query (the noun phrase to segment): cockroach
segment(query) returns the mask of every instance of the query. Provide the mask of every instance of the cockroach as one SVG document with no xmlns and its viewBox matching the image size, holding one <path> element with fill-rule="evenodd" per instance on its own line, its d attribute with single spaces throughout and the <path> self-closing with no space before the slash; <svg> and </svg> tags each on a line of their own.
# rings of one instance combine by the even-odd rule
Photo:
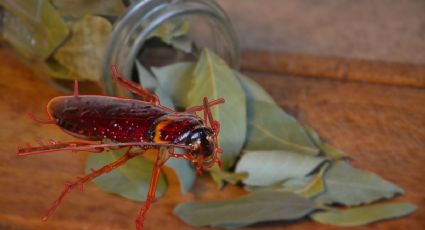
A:
<svg viewBox="0 0 425 230">
<path fill-rule="evenodd" d="M 78 95 L 78 82 L 74 81 L 74 95 L 55 97 L 49 101 L 46 108 L 49 119 L 45 121 L 39 119 L 31 115 L 32 119 L 45 124 L 53 124 L 60 127 L 64 132 L 77 139 L 76 141 L 59 141 L 51 140 L 49 144 L 42 143 L 38 146 L 29 145 L 18 148 L 17 155 L 24 156 L 63 151 L 81 151 L 99 153 L 112 149 L 127 148 L 126 152 L 115 161 L 98 169 L 92 169 L 91 173 L 78 177 L 75 181 L 65 184 L 65 188 L 45 214 L 42 220 L 46 221 L 58 207 L 64 197 L 72 190 L 78 187 L 82 189 L 84 184 L 103 174 L 107 173 L 126 163 L 130 159 L 141 156 L 148 150 L 154 150 L 156 158 L 146 199 L 136 218 L 136 229 L 141 230 L 147 213 L 152 203 L 156 200 L 155 194 L 161 168 L 170 157 L 182 158 L 194 163 L 198 173 L 211 167 L 216 163 L 221 166 L 219 155 L 222 151 L 219 146 L 218 139 L 220 123 L 212 118 L 211 107 L 225 102 L 223 98 L 210 101 L 204 96 L 202 105 L 189 108 L 183 112 L 178 112 L 161 105 L 158 97 L 141 86 L 129 81 L 120 74 L 116 65 L 112 65 L 111 69 L 113 78 L 117 84 L 123 86 L 136 95 L 140 96 L 144 100 L 96 95 Z M 205 116 L 199 117 L 195 112 L 203 112 Z M 174 152 L 177 149 L 183 150 L 178 153 Z"/>
</svg>

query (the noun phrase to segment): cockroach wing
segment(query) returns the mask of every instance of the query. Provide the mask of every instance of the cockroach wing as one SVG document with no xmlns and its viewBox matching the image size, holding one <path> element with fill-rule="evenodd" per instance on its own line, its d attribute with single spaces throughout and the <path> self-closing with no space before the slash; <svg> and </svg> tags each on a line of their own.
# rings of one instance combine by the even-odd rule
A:
<svg viewBox="0 0 425 230">
<path fill-rule="evenodd" d="M 158 118 L 170 112 L 164 109 L 147 102 L 130 99 L 102 96 L 90 96 L 83 95 L 81 96 L 65 96 L 53 98 L 48 104 L 47 109 L 50 116 L 63 130 L 69 134 L 78 138 L 89 140 L 97 140 L 108 139 L 119 142 L 142 141 L 149 141 L 149 130 L 153 122 Z"/>
</svg>

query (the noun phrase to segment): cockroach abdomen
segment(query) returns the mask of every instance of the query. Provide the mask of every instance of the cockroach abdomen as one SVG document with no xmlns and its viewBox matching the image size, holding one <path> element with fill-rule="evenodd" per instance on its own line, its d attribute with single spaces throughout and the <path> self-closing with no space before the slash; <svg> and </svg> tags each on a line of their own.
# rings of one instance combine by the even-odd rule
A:
<svg viewBox="0 0 425 230">
<path fill-rule="evenodd" d="M 72 135 L 79 138 L 91 140 L 101 140 L 106 138 L 118 142 L 141 141 L 145 141 L 149 140 L 148 131 L 156 119 L 169 113 L 161 108 L 152 106 L 148 103 L 134 100 L 103 96 L 65 96 L 63 97 L 56 97 L 49 102 L 47 109 L 50 116 L 63 130 Z"/>
</svg>

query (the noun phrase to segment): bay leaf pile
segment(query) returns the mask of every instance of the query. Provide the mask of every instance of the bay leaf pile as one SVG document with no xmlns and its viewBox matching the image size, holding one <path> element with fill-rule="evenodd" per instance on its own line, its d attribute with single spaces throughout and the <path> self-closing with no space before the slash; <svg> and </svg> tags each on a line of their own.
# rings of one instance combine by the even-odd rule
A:
<svg viewBox="0 0 425 230">
<path fill-rule="evenodd" d="M 213 117 L 220 121 L 222 127 L 219 139 L 220 145 L 224 151 L 221 157 L 224 167 L 220 170 L 217 166 L 208 172 L 220 188 L 228 184 L 238 184 L 248 191 L 247 195 L 233 199 L 213 201 L 194 201 L 178 205 L 173 213 L 186 223 L 193 226 L 238 227 L 271 221 L 288 221 L 308 217 L 317 222 L 339 226 L 358 226 L 381 220 L 407 215 L 417 209 L 414 205 L 402 202 L 380 202 L 404 193 L 403 189 L 373 173 L 354 168 L 348 162 L 344 153 L 323 142 L 315 131 L 300 124 L 295 118 L 283 111 L 268 93 L 254 81 L 227 66 L 225 62 L 207 48 L 201 52 L 197 63 L 185 62 L 159 67 L 146 68 L 140 62 L 136 63 L 138 78 L 143 85 L 159 96 L 163 105 L 172 108 L 185 108 L 201 104 L 204 96 L 210 99 L 225 98 L 227 103 L 212 108 Z M 103 189 L 136 200 L 144 200 L 151 168 L 148 161 L 140 160 L 94 182 Z M 172 159 L 166 164 L 175 171 L 181 183 L 182 192 L 188 192 L 196 177 L 193 166 L 181 159 Z M 93 154 L 88 159 L 86 169 L 95 168 L 117 158 L 120 153 L 110 153 L 107 161 L 104 156 Z M 162 177 L 157 195 L 163 194 L 166 188 L 165 177 Z M 122 179 L 124 173 L 126 179 Z"/>
</svg>

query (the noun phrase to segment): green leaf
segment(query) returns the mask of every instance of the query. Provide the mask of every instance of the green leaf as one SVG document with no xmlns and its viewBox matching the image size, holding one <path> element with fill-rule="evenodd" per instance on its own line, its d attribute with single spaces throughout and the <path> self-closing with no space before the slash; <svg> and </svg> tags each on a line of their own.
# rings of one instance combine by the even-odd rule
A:
<svg viewBox="0 0 425 230">
<path fill-rule="evenodd" d="M 141 83 L 142 87 L 151 91 L 156 89 L 159 85 L 159 84 L 153 75 L 137 60 L 135 62 L 138 75 L 139 82 Z"/>
<path fill-rule="evenodd" d="M 178 18 L 161 24 L 156 30 L 151 33 L 150 37 L 156 37 L 160 38 L 163 42 L 172 46 L 177 49 L 181 50 L 189 54 L 192 50 L 192 42 L 187 35 L 190 29 L 190 25 L 188 21 L 184 21 L 180 18 Z"/>
<path fill-rule="evenodd" d="M 248 178 L 248 173 L 244 172 L 239 173 L 235 173 L 224 171 L 219 169 L 217 170 L 212 171 L 217 174 L 217 177 L 231 184 L 235 184 Z"/>
<path fill-rule="evenodd" d="M 48 58 L 57 47 L 66 39 L 69 34 L 69 30 L 67 25 L 50 3 L 49 1 L 39 1 L 16 0 L 12 1 L 8 1 L 4 4 L 2 0 L 0 6 L 5 8 L 2 15 L 2 22 L 1 29 L 2 37 L 11 44 L 23 55 L 28 58 L 39 58 L 44 59 Z"/>
<path fill-rule="evenodd" d="M 229 167 L 239 153 L 244 140 L 246 127 L 244 113 L 245 99 L 239 83 L 230 69 L 221 59 L 209 51 L 204 51 L 201 56 L 197 64 L 185 62 L 158 68 L 151 68 L 160 85 L 171 97 L 176 105 L 185 108 L 202 104 L 202 98 L 206 96 L 211 100 L 221 97 L 226 98 L 226 103 L 212 108 L 214 117 L 221 122 L 222 129 L 220 133 L 220 142 L 221 146 L 225 151 L 223 158 L 226 167 Z"/>
<path fill-rule="evenodd" d="M 160 100 L 161 105 L 167 107 L 171 109 L 175 109 L 175 108 L 174 104 L 171 98 L 166 94 L 163 89 L 159 87 L 155 89 L 154 94 L 157 95 Z"/>
<path fill-rule="evenodd" d="M 339 161 L 334 163 L 331 167 L 325 174 L 325 181 L 326 191 L 314 199 L 318 202 L 326 204 L 332 204 L 336 203 L 348 206 L 354 206 L 368 203 L 385 198 L 388 199 L 397 194 L 403 194 L 404 192 L 401 188 L 392 183 L 385 180 L 373 173 L 362 171 L 354 168 L 347 163 L 342 161 Z"/>
<path fill-rule="evenodd" d="M 138 73 L 138 77 L 139 81 L 143 87 L 154 93 L 159 98 L 161 105 L 167 107 L 171 109 L 175 109 L 174 103 L 173 102 L 169 95 L 162 89 L 157 80 L 140 62 L 136 60 L 136 68 Z"/>
<path fill-rule="evenodd" d="M 378 204 L 365 206 L 361 207 L 353 208 L 341 211 L 328 211 L 315 213 L 311 215 L 312 219 L 318 222 L 331 225 L 348 227 L 359 226 L 369 224 L 377 221 L 394 218 L 401 217 L 409 214 L 416 210 L 416 206 L 409 203 L 405 203 L 399 202 L 400 203 Z"/>
<path fill-rule="evenodd" d="M 335 161 L 343 159 L 347 157 L 346 153 L 329 145 L 325 143 L 322 144 L 318 146 L 318 147 L 324 155 Z"/>
<path fill-rule="evenodd" d="M 59 64 L 71 71 L 71 76 L 79 76 L 79 79 L 85 80 L 96 81 L 100 79 L 102 72 L 102 62 L 104 58 L 106 46 L 109 40 L 109 36 L 112 30 L 112 27 L 109 21 L 101 17 L 93 16 L 86 16 L 81 19 L 72 25 L 72 37 L 63 46 L 58 49 L 54 55 L 54 57 Z"/>
<path fill-rule="evenodd" d="M 150 34 L 150 37 L 157 37 L 159 38 L 163 41 L 167 43 L 169 42 L 171 38 L 175 37 L 179 37 L 187 34 L 188 33 L 190 29 L 190 25 L 188 21 L 184 21 L 179 18 L 177 19 L 171 20 L 167 22 L 161 24 L 154 32 Z"/>
<path fill-rule="evenodd" d="M 182 193 L 184 194 L 188 193 L 196 179 L 196 175 L 195 171 L 190 162 L 186 161 L 188 160 L 174 158 L 170 158 L 167 162 L 166 165 L 174 170 L 180 182 L 181 188 Z"/>
<path fill-rule="evenodd" d="M 326 160 L 325 158 L 312 156 L 284 151 L 259 150 L 257 151 L 249 151 L 245 152 L 236 167 L 235 172 L 247 172 L 249 175 L 247 179 L 242 182 L 252 186 L 269 186 L 275 183 L 292 178 L 304 177 L 310 173 Z"/>
<path fill-rule="evenodd" d="M 222 189 L 224 187 L 225 183 L 224 178 L 223 180 L 222 176 L 220 172 L 222 171 L 219 166 L 215 165 L 214 165 L 209 169 L 208 170 L 212 179 L 216 184 L 218 188 L 218 189 Z"/>
<path fill-rule="evenodd" d="M 192 73 L 195 66 L 195 63 L 183 62 L 157 68 L 152 66 L 152 71 L 157 79 L 161 88 L 170 96 L 175 105 L 180 107 L 184 107 L 185 102 L 187 93 L 191 86 Z"/>
<path fill-rule="evenodd" d="M 214 119 L 219 121 L 221 125 L 221 129 L 219 137 L 220 146 L 224 151 L 221 157 L 223 164 L 225 170 L 232 166 L 236 158 L 240 152 L 246 136 L 246 99 L 240 84 L 234 73 L 225 62 L 206 48 L 201 54 L 200 58 L 193 71 L 192 78 L 190 84 L 190 89 L 184 99 L 184 106 L 186 108 L 197 105 L 202 105 L 202 100 L 204 96 L 211 100 L 225 98 L 226 102 L 211 108 Z M 187 84 L 190 82 L 181 82 L 181 84 Z"/>
<path fill-rule="evenodd" d="M 48 75 L 54 78 L 61 79 L 72 79 L 74 78 L 70 75 L 70 71 L 66 68 L 58 63 L 54 58 L 48 58 L 45 62 L 47 68 L 46 68 Z"/>
<path fill-rule="evenodd" d="M 253 81 L 239 73 L 239 78 L 247 98 L 248 128 L 245 149 L 250 150 L 284 150 L 292 152 L 314 155 L 320 152 L 310 140 L 302 125 L 294 118 L 283 111 L 265 91 L 263 88 Z"/>
<path fill-rule="evenodd" d="M 335 161 L 336 160 L 340 160 L 346 157 L 346 154 L 340 150 L 336 149 L 333 147 L 327 144 L 323 143 L 319 136 L 313 129 L 309 127 L 305 127 L 307 133 L 311 140 L 316 146 L 316 147 L 320 149 L 321 153 L 322 153 L 326 156 Z"/>
<path fill-rule="evenodd" d="M 170 43 L 173 47 L 179 50 L 183 51 L 187 53 L 192 53 L 193 51 L 193 43 L 191 39 L 190 39 L 188 35 L 181 35 L 183 36 L 179 36 L 171 38 Z"/>
<path fill-rule="evenodd" d="M 114 170 L 95 179 L 94 182 L 102 190 L 122 196 L 132 200 L 143 201 L 145 200 L 149 186 L 154 163 L 147 159 L 142 157 L 137 157 L 127 162 L 126 164 Z M 89 155 L 86 162 L 85 171 L 86 173 L 90 173 L 92 169 L 97 169 L 114 161 L 120 157 L 125 153 L 125 150 L 121 151 L 110 151 L 99 154 L 93 154 Z M 161 197 L 164 193 L 166 189 L 166 182 L 162 173 L 158 183 L 156 197 Z"/>
<path fill-rule="evenodd" d="M 320 171 L 314 175 L 306 176 L 307 177 L 289 179 L 288 181 L 285 181 L 283 185 L 285 189 L 289 189 L 289 191 L 291 191 L 301 195 L 307 198 L 311 198 L 316 196 L 320 194 L 325 190 L 324 179 L 324 174 L 327 169 L 330 165 L 329 161 L 321 166 Z"/>
<path fill-rule="evenodd" d="M 94 15 L 115 16 L 119 16 L 125 12 L 126 8 L 123 4 L 123 0 L 89 0 L 91 1 L 83 0 L 50 0 L 52 3 L 62 16 L 69 18 L 80 18 L 86 15 Z"/>
<path fill-rule="evenodd" d="M 209 226 L 232 227 L 240 227 L 250 225 L 256 223 L 268 221 L 287 220 L 294 220 L 304 217 L 317 208 L 314 203 L 304 198 L 293 193 L 285 192 L 280 192 L 269 190 L 263 190 L 254 192 L 244 196 L 234 199 L 218 201 L 190 202 L 178 205 L 173 212 L 186 223 L 193 226 Z"/>
<path fill-rule="evenodd" d="M 237 71 L 234 71 L 235 75 L 236 74 L 240 81 L 245 94 L 249 102 L 262 102 L 277 105 L 273 98 L 268 94 L 266 90 L 257 83 L 248 77 Z M 254 110 L 252 106 L 248 106 L 248 110 Z"/>
</svg>

